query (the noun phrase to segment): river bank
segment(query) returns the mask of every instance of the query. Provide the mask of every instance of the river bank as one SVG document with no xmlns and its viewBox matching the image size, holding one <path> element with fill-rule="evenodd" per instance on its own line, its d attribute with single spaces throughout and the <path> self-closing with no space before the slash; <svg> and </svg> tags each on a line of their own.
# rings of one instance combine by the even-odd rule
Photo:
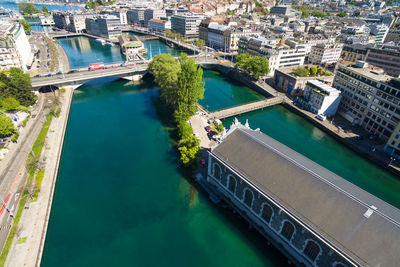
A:
<svg viewBox="0 0 400 267">
<path fill-rule="evenodd" d="M 53 118 L 52 122 L 50 126 L 44 149 L 41 157 L 46 158 L 46 164 L 44 177 L 42 183 L 40 192 L 36 201 L 27 204 L 20 221 L 18 233 L 14 241 L 6 262 L 5 266 L 40 266 L 40 262 L 44 244 L 54 191 L 63 143 L 73 91 L 71 88 L 67 88 L 61 99 L 62 105 L 60 114 L 58 118 Z M 21 243 L 21 239 L 26 241 Z"/>
</svg>

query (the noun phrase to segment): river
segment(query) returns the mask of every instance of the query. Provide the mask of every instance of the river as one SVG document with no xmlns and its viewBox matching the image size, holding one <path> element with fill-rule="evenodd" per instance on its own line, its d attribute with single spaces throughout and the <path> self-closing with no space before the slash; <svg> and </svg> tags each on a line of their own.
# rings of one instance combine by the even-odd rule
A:
<svg viewBox="0 0 400 267">
<path fill-rule="evenodd" d="M 159 88 L 149 80 L 139 84 L 108 78 L 103 78 L 88 83 L 74 92 L 63 149 L 42 261 L 42 266 L 240 266 L 286 266 L 287 260 L 254 230 L 250 230 L 245 222 L 227 210 L 217 207 L 208 200 L 205 193 L 192 186 L 179 166 L 177 153 L 169 136 L 170 128 L 163 123 L 165 116 L 158 101 Z M 361 187 L 400 208 L 399 196 L 400 184 L 398 179 L 361 158 L 300 117 L 278 106 L 246 114 L 239 117 L 243 122 L 248 119 L 252 128 L 260 127 L 262 131 Z M 263 98 L 261 96 L 213 71 L 205 71 L 206 91 L 202 104 L 213 110 Z M 83 57 L 91 51 L 69 54 L 71 62 L 79 61 L 70 55 Z M 230 125 L 232 118 L 224 120 L 224 125 Z"/>
<path fill-rule="evenodd" d="M 47 7 L 49 11 L 71 11 L 78 10 L 82 7 L 77 6 L 73 6 L 70 4 L 65 4 L 48 3 L 44 4 L 35 4 L 36 8 L 37 7 L 40 11 L 44 5 L 45 6 Z M 0 7 L 2 7 L 6 9 L 9 9 L 13 11 L 18 11 L 18 3 L 14 1 L 0 1 Z"/>
</svg>

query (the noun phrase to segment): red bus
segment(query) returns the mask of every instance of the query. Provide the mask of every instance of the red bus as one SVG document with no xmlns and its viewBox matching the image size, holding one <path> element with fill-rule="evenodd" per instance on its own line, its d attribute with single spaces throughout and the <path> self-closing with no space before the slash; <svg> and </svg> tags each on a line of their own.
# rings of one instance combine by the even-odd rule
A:
<svg viewBox="0 0 400 267">
<path fill-rule="evenodd" d="M 89 65 L 89 70 L 90 70 L 104 69 L 105 68 L 104 63 L 94 63 Z"/>
</svg>

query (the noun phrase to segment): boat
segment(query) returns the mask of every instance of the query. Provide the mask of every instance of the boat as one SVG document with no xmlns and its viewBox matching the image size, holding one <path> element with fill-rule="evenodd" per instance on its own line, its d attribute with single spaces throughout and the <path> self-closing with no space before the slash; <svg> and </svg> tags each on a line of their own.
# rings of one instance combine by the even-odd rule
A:
<svg viewBox="0 0 400 267">
<path fill-rule="evenodd" d="M 103 45 L 107 42 L 103 39 L 98 38 L 97 40 L 96 38 L 96 41 L 101 42 Z"/>
</svg>

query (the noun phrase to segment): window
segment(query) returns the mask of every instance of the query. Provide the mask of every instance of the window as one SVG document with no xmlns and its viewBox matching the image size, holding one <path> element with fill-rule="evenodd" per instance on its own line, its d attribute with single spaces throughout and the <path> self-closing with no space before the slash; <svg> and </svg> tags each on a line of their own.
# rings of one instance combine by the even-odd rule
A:
<svg viewBox="0 0 400 267">
<path fill-rule="evenodd" d="M 315 242 L 311 240 L 308 240 L 303 252 L 311 261 L 315 261 L 316 258 L 320 252 L 321 249 L 320 249 L 319 245 Z"/>
<path fill-rule="evenodd" d="M 236 185 L 236 180 L 233 176 L 229 176 L 228 188 L 230 192 L 231 191 L 233 193 L 235 193 Z"/>
<path fill-rule="evenodd" d="M 270 222 L 273 214 L 273 209 L 269 205 L 264 203 L 262 207 L 261 216 L 268 224 Z"/>
<path fill-rule="evenodd" d="M 252 203 L 254 198 L 253 195 L 253 194 L 249 189 L 245 189 L 244 192 L 244 197 L 243 199 L 245 204 L 250 208 L 252 207 Z"/>
<path fill-rule="evenodd" d="M 285 221 L 281 230 L 281 235 L 289 241 L 290 241 L 294 233 L 295 229 L 294 225 L 288 221 Z"/>
<path fill-rule="evenodd" d="M 215 163 L 214 164 L 214 177 L 219 180 L 221 179 L 221 169 L 219 165 Z"/>
</svg>

